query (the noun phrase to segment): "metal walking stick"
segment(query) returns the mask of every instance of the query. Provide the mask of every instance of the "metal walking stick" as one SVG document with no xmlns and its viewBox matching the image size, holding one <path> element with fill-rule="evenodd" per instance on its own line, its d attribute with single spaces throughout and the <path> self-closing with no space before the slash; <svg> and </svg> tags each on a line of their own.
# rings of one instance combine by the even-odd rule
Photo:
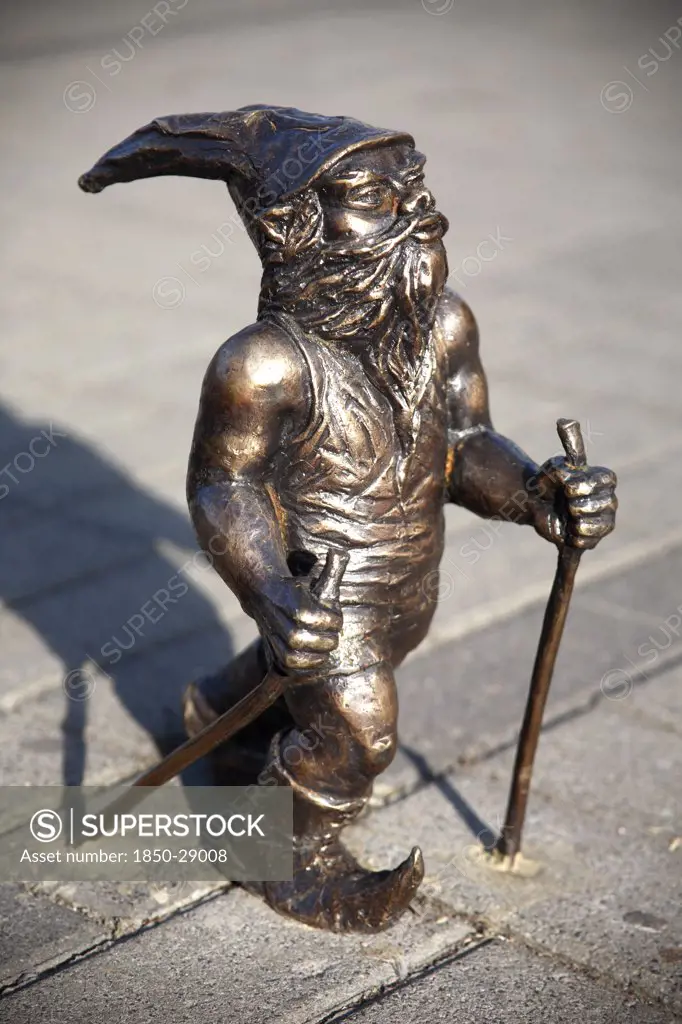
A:
<svg viewBox="0 0 682 1024">
<path fill-rule="evenodd" d="M 582 550 L 572 546 L 568 537 L 560 552 L 552 588 L 546 608 L 523 722 L 519 738 L 505 822 L 496 850 L 513 864 L 514 858 L 519 853 L 536 751 L 545 707 Z M 558 419 L 557 429 L 570 467 L 578 469 L 586 464 L 585 449 L 579 423 L 575 420 Z"/>
</svg>

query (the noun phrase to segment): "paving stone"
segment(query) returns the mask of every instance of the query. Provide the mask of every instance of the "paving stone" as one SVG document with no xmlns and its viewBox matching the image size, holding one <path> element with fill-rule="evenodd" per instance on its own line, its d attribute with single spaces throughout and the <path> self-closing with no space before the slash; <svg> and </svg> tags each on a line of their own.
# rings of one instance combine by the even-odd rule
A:
<svg viewBox="0 0 682 1024">
<path fill-rule="evenodd" d="M 612 239 L 597 229 L 589 240 L 585 238 L 547 253 L 543 266 L 537 266 L 536 285 L 552 292 L 554 307 L 547 305 L 529 312 L 526 333 L 526 352 L 536 368 L 534 379 L 540 388 L 554 389 L 558 383 L 554 361 L 541 357 L 547 348 L 547 330 L 551 331 L 553 345 L 569 347 L 574 358 L 561 374 L 561 385 L 568 395 L 583 394 L 583 400 L 599 404 L 604 399 L 613 403 L 623 393 L 623 380 L 619 373 L 606 371 L 609 362 L 627 370 L 637 382 L 638 402 L 653 409 L 675 408 L 672 384 L 680 355 L 668 347 L 666 340 L 669 323 L 664 318 L 643 324 L 644 314 L 636 294 L 621 297 L 620 304 L 606 300 L 609 307 L 609 321 L 606 333 L 601 319 L 604 309 L 593 289 L 598 280 L 602 296 L 609 293 L 615 297 L 615 283 L 629 275 L 629 252 L 634 247 L 653 250 L 655 227 L 622 223 L 617 233 L 622 244 L 614 246 Z M 656 249 L 656 258 L 641 269 L 640 286 L 655 304 L 669 298 L 678 242 L 669 235 Z M 594 308 L 585 310 L 581 331 L 576 335 L 569 313 L 577 289 L 593 298 Z M 515 381 L 522 382 L 511 347 L 501 355 L 502 366 L 510 371 Z M 661 353 L 658 371 L 654 376 L 649 371 L 651 349 Z M 632 330 L 638 326 L 647 332 L 648 343 L 644 346 Z"/>
<path fill-rule="evenodd" d="M 85 914 L 90 921 L 98 921 L 112 933 L 119 937 L 160 921 L 230 887 L 230 883 L 188 882 L 161 882 L 152 884 L 113 882 L 44 882 L 35 884 L 31 889 L 35 894 L 46 897 L 60 905 Z"/>
<path fill-rule="evenodd" d="M 556 564 L 556 553 L 552 546 L 541 542 L 532 530 L 515 525 L 477 519 L 460 509 L 447 508 L 446 521 L 452 523 L 442 563 L 441 598 L 425 647 L 432 647 L 450 637 L 460 617 L 470 615 L 472 608 L 488 603 L 512 605 L 518 593 L 533 592 L 535 601 L 548 595 Z M 628 559 L 628 551 L 653 540 L 651 517 L 651 494 L 657 494 L 657 537 L 672 536 L 679 546 L 679 514 L 677 494 L 682 490 L 682 462 L 675 454 L 671 460 L 679 467 L 670 471 L 665 460 L 636 462 L 619 472 L 619 509 L 617 530 L 597 550 L 586 554 L 577 578 L 578 593 L 583 591 L 586 576 L 618 574 L 622 561 Z M 659 555 L 654 546 L 652 555 L 640 555 L 643 569 L 651 563 L 650 580 L 654 580 L 658 566 L 665 572 L 666 583 L 661 592 L 666 602 L 657 604 L 668 609 L 662 616 L 673 614 L 682 599 L 673 600 L 674 574 L 667 569 L 665 553 Z M 635 610 L 651 614 L 640 599 Z M 548 455 L 557 449 L 546 444 L 545 451 Z M 637 588 L 632 574 L 631 588 Z"/>
<path fill-rule="evenodd" d="M 682 689 L 675 673 L 669 672 L 661 677 L 657 675 L 655 689 L 645 686 L 628 688 L 634 674 L 631 672 L 624 680 L 616 692 L 623 695 L 621 699 L 620 710 L 634 716 L 637 721 L 645 721 L 682 736 Z M 654 667 L 646 669 L 652 673 L 660 667 L 660 661 Z M 631 666 L 625 666 L 629 670 Z"/>
<path fill-rule="evenodd" d="M 177 683 L 169 685 L 168 675 L 175 679 L 182 673 L 192 678 L 205 672 L 212 671 L 230 661 L 233 651 L 247 645 L 256 633 L 253 621 L 241 614 L 234 623 L 222 625 L 209 615 L 204 627 L 201 619 L 187 627 L 179 616 L 171 635 L 157 641 L 152 628 L 113 666 L 84 635 L 78 636 L 77 624 L 65 622 L 63 635 L 59 636 L 55 629 L 37 629 L 36 625 L 45 627 L 46 620 L 42 617 L 35 623 L 28 614 L 24 619 L 16 610 L 0 609 L 0 641 L 4 658 L 0 667 L 0 714 L 13 710 L 36 696 L 61 687 L 67 674 L 92 665 L 89 654 L 112 679 L 127 678 L 137 658 L 153 657 L 156 668 L 147 668 L 148 673 L 161 672 L 159 677 L 147 674 L 144 689 L 145 698 L 151 705 L 156 700 L 173 701 L 177 695 Z M 194 651 L 171 663 L 173 657 L 186 642 L 193 646 Z M 170 652 L 166 659 L 162 652 L 167 645 Z M 49 646 L 55 637 L 55 647 Z"/>
<path fill-rule="evenodd" d="M 113 782 L 115 778 L 134 774 L 158 758 L 157 749 L 151 737 L 115 694 L 108 680 L 97 672 L 72 670 L 68 685 L 70 698 L 62 687 L 42 693 L 0 720 L 0 729 L 3 739 L 0 749 L 0 773 L 6 785 L 27 785 L 94 784 Z"/>
<path fill-rule="evenodd" d="M 165 538 L 180 546 L 196 548 L 196 542 L 189 519 L 185 496 L 185 480 L 186 466 L 179 453 L 172 453 L 172 463 L 155 464 L 152 470 L 145 467 L 128 474 L 115 469 L 110 453 L 98 447 L 96 459 L 93 452 L 83 461 L 80 456 L 74 456 L 75 465 L 67 466 L 64 458 L 51 480 L 46 471 L 40 474 L 34 469 L 35 487 L 32 491 L 27 487 L 28 477 L 10 491 L 0 502 L 0 522 L 8 526 L 21 522 L 22 518 L 41 515 L 46 518 L 57 515 L 69 524 L 92 523 L 119 533 L 133 534 L 150 541 Z"/>
<path fill-rule="evenodd" d="M 248 1024 L 307 1024 L 345 1006 L 349 1000 L 361 997 L 424 966 L 444 951 L 465 945 L 473 932 L 434 902 L 387 933 L 376 936 L 337 936 L 312 930 L 276 916 L 257 899 L 233 889 L 224 896 L 118 945 L 42 982 L 39 986 L 9 996 L 3 1009 L 13 1024 L 40 1024 L 57 1019 L 51 1016 L 55 1005 L 65 1008 L 63 1019 L 96 1022 L 116 1008 L 116 1019 L 155 1022 L 223 1019 Z"/>
<path fill-rule="evenodd" d="M 382 797 L 401 787 L 412 785 L 420 774 L 438 772 L 500 745 L 512 743 L 521 723 L 544 611 L 544 601 L 455 641 L 413 658 L 399 672 L 401 750 L 392 767 L 377 783 L 376 793 Z M 682 559 L 681 549 L 674 549 L 645 563 L 576 590 L 558 658 L 548 704 L 547 719 L 605 697 L 616 698 L 647 682 L 648 676 L 637 668 L 649 664 L 635 653 L 650 629 L 641 606 L 633 606 L 629 595 L 636 590 L 638 576 L 659 581 L 657 600 L 660 608 L 671 606 Z M 627 611 L 628 615 L 613 614 L 614 608 Z"/>
<path fill-rule="evenodd" d="M 109 462 L 122 464 L 134 469 L 138 478 L 145 479 L 149 470 L 160 463 L 164 466 L 172 464 L 176 467 L 177 476 L 183 491 L 190 448 L 194 431 L 203 372 L 197 372 L 186 380 L 187 391 L 194 401 L 184 406 L 158 400 L 148 402 L 145 395 L 132 393 L 129 399 L 137 402 L 140 411 L 132 422 L 124 422 L 113 429 L 105 430 L 100 452 Z M 129 370 L 121 384 L 127 389 Z"/>
<path fill-rule="evenodd" d="M 68 53 L 95 45 L 108 47 L 112 41 L 120 40 L 140 19 L 139 6 L 132 0 L 125 0 L 112 12 L 103 13 L 95 8 L 83 7 L 79 0 L 65 0 L 64 19 L 53 17 L 51 9 L 46 7 L 44 22 L 38 27 L 18 10 L 3 42 L 3 54 L 14 60 L 49 55 L 62 51 Z M 252 23 L 253 10 L 247 0 L 233 0 L 228 10 L 217 0 L 204 0 L 201 9 L 182 14 L 186 6 L 179 3 L 172 11 L 177 13 L 174 17 L 165 12 L 170 30 L 181 37 L 198 30 L 214 31 Z M 258 11 L 259 21 L 290 23 L 292 19 L 310 15 L 310 0 L 293 0 L 284 13 L 275 0 L 260 0 Z M 352 0 L 348 5 L 349 10 L 362 6 L 382 10 L 385 0 L 371 0 L 366 4 L 361 4 L 361 0 Z M 160 34 L 165 24 L 160 14 L 155 22 L 154 11 L 148 21 L 153 32 Z M 334 0 L 321 0 L 317 7 L 323 11 L 335 8 Z M 398 7 L 401 0 L 392 0 L 393 7 Z"/>
<path fill-rule="evenodd" d="M 175 561 L 161 553 L 138 548 L 136 555 L 113 567 L 104 575 L 97 575 L 61 588 L 58 594 L 42 596 L 21 604 L 17 610 L 45 644 L 60 658 L 67 670 L 79 667 L 87 654 L 107 672 L 131 655 L 192 630 L 220 626 L 220 620 L 214 605 L 195 584 L 189 573 L 191 556 Z"/>
<path fill-rule="evenodd" d="M 14 522 L 27 512 L 53 514 L 57 509 L 65 519 L 80 521 L 92 499 L 121 501 L 122 496 L 137 509 L 144 508 L 148 534 L 185 536 L 184 529 L 188 521 L 184 493 L 186 466 L 198 398 L 198 387 L 193 394 L 193 409 L 168 408 L 142 394 L 136 395 L 134 381 L 127 386 L 128 404 L 120 410 L 112 409 L 103 396 L 93 397 L 91 388 L 87 393 L 90 409 L 80 394 L 63 396 L 63 406 L 54 406 L 50 419 L 41 408 L 39 420 L 24 419 L 8 407 L 0 408 L 0 479 L 0 522 Z M 153 491 L 154 483 L 171 465 L 182 496 L 180 508 L 167 507 Z M 77 430 L 65 422 L 73 412 L 74 403 L 79 409 Z M 101 435 L 94 441 L 87 433 Z"/>
<path fill-rule="evenodd" d="M 480 277 L 465 279 L 468 287 L 503 288 L 506 273 L 528 280 L 529 263 L 533 268 L 534 282 L 546 258 L 545 248 L 560 252 L 568 235 L 576 238 L 578 251 L 567 258 L 571 272 L 579 272 L 587 236 L 599 232 L 611 244 L 609 254 L 613 262 L 612 236 L 604 229 L 620 223 L 635 224 L 647 219 L 652 224 L 669 213 L 670 198 L 664 187 L 654 196 L 648 188 L 645 207 L 632 201 L 632 193 L 648 181 L 641 168 L 674 182 L 675 151 L 669 137 L 651 112 L 661 118 L 666 108 L 660 99 L 650 110 L 636 105 L 619 129 L 598 102 L 600 75 L 605 68 L 605 55 L 598 63 L 574 44 L 565 51 L 570 60 L 559 58 L 559 47 L 551 47 L 555 63 L 550 72 L 547 91 L 539 90 L 522 55 L 527 53 L 528 37 L 520 28 L 521 21 L 486 26 L 491 54 L 502 44 L 513 69 L 515 103 L 531 107 L 537 116 L 523 118 L 522 130 L 511 131 L 505 121 L 509 90 L 497 92 L 491 77 L 486 74 L 490 92 L 476 97 L 476 103 L 452 110 L 452 90 L 447 88 L 454 75 L 462 85 L 480 76 L 482 59 L 486 70 L 492 69 L 490 53 L 483 56 L 470 45 L 481 31 L 466 4 L 460 5 L 458 17 L 431 18 L 417 5 L 404 4 L 402 10 L 391 9 L 391 37 L 398 45 L 407 31 L 411 40 L 410 61 L 400 70 L 404 78 L 400 106 L 400 117 L 419 126 L 425 140 L 437 149 L 439 159 L 431 158 L 440 196 L 458 229 L 452 232 L 451 248 L 463 258 L 474 250 L 481 237 L 483 213 L 504 224 L 504 214 L 513 219 L 517 246 L 510 249 L 508 263 L 492 263 Z M 74 166 L 100 143 L 112 129 L 125 131 L 127 107 L 145 86 L 145 99 L 151 109 L 182 91 L 185 102 L 206 103 L 215 89 L 206 79 L 206 71 L 223 46 L 221 37 L 197 40 L 175 37 L 176 27 L 169 23 L 169 29 L 141 53 L 116 80 L 111 94 L 98 85 L 98 105 L 84 117 L 76 118 L 65 109 L 55 125 L 46 125 L 47 144 L 57 138 L 65 139 L 65 152 L 74 153 Z M 192 183 L 181 183 L 179 191 L 160 192 L 144 189 L 144 203 L 109 197 L 106 213 L 88 212 L 88 224 L 96 235 L 108 230 L 110 270 L 103 266 L 105 255 L 100 249 L 88 275 L 95 306 L 111 305 L 112 288 L 129 274 L 130 288 L 123 293 L 130 298 L 140 289 L 139 266 L 126 266 L 150 252 L 142 232 L 131 254 L 130 234 L 141 211 L 148 209 L 145 225 L 153 223 L 157 235 L 167 237 L 168 225 L 166 195 L 195 197 L 189 218 L 187 201 L 174 203 L 174 223 L 187 223 L 187 241 L 178 243 L 178 259 L 184 258 L 202 239 L 201 223 L 206 209 L 206 238 L 216 226 L 215 192 L 203 182 L 192 190 Z M 358 84 L 346 83 L 346 104 L 371 103 L 375 117 L 397 115 L 391 88 L 378 88 L 369 96 L 359 81 L 369 75 L 376 84 L 390 80 L 396 69 L 392 51 L 378 57 L 372 41 L 377 20 L 348 12 L 344 22 L 337 18 L 333 23 L 343 31 L 353 31 Z M 280 20 L 275 26 L 263 25 L 261 44 L 265 61 L 275 59 L 292 27 L 314 64 L 306 67 L 320 76 L 318 88 L 334 97 L 338 79 L 337 56 L 325 46 L 322 60 L 317 44 L 320 31 L 327 32 L 330 21 L 311 17 L 294 21 L 291 28 Z M 54 266 L 58 244 L 66 257 L 64 263 L 82 265 L 83 240 L 74 232 L 75 212 L 82 209 L 83 197 L 63 191 L 53 199 L 41 195 L 42 202 L 53 208 L 63 206 L 63 224 L 45 216 L 43 224 L 45 262 L 52 260 L 52 279 L 56 281 Z M 85 54 L 78 54 L 36 69 L 23 82 L 21 68 L 14 69 L 25 88 L 23 95 L 39 109 L 43 96 L 57 94 L 60 85 L 87 74 Z M 616 301 L 623 303 L 622 274 L 635 274 L 635 268 L 620 264 L 621 276 L 608 278 L 605 296 L 604 270 L 590 267 L 581 289 L 582 304 L 597 296 L 597 312 L 605 320 L 605 309 L 611 317 Z M 193 320 L 207 306 L 223 302 L 224 280 L 235 274 L 240 282 L 245 278 L 240 268 L 246 248 L 234 246 L 216 269 L 213 287 L 202 282 L 192 313 Z M 231 82 L 244 99 L 260 82 L 260 75 L 248 58 L 249 26 L 231 25 L 231 38 L 245 42 L 235 48 Z M 95 325 L 89 320 L 89 354 L 94 363 L 115 351 L 122 334 L 121 323 L 129 318 L 117 316 L 113 324 L 103 327 L 111 315 L 101 310 Z M 464 135 L 468 140 L 466 163 L 477 168 L 477 202 L 460 202 L 447 169 L 452 159 L 463 162 L 457 140 Z M 563 266 L 551 269 L 554 291 L 537 290 L 537 303 L 543 294 L 551 329 L 539 331 L 545 344 L 548 336 L 555 338 L 562 323 L 573 324 L 573 317 L 559 315 L 554 300 L 558 287 L 568 292 L 572 278 Z M 646 260 L 639 260 L 639 275 L 646 266 L 647 283 L 668 266 L 674 265 L 661 250 L 660 233 L 651 227 Z M 510 345 L 509 317 L 501 307 L 500 313 L 483 312 L 496 326 L 491 342 L 497 352 L 518 355 L 522 345 Z M 149 314 L 165 315 L 165 329 L 159 317 L 156 332 L 146 332 L 147 338 L 158 337 L 167 351 L 177 335 L 167 314 L 179 311 L 151 310 Z M 583 144 L 589 140 L 602 142 L 603 163 L 590 165 L 587 172 L 581 145 L 575 145 L 574 132 Z M 73 311 L 82 300 L 83 288 L 74 287 L 63 315 L 56 318 L 58 332 L 73 324 Z M 642 142 L 655 137 L 658 146 L 641 146 L 648 158 L 646 166 L 637 162 L 630 141 L 632 131 L 641 131 Z M 30 172 L 32 142 L 17 135 L 15 161 Z M 182 60 L 185 66 L 196 64 L 197 75 L 181 84 L 166 70 Z M 569 85 L 573 102 L 562 107 L 565 127 L 561 132 L 556 126 L 556 96 Z M 173 270 L 172 251 L 163 263 L 165 243 L 157 247 L 158 277 Z M 583 181 L 589 172 L 593 186 L 583 189 L 581 205 L 571 200 L 576 180 Z M 530 209 L 525 193 L 522 203 L 515 183 L 522 172 L 534 199 Z M 33 238 L 25 231 L 15 263 L 27 259 Z M 112 344 L 98 348 L 100 324 L 112 338 Z M 443 135 L 442 122 L 448 115 L 459 131 Z M 246 312 L 249 291 L 245 288 L 243 300 L 237 289 L 234 302 Z M 567 43 L 566 32 L 575 40 L 576 27 L 562 25 L 562 42 Z M 505 148 L 504 168 L 495 159 L 502 138 Z M 130 211 L 126 219 L 109 216 L 111 208 Z M 515 315 L 519 318 L 518 282 L 514 281 Z M 424 92 L 423 69 L 429 68 L 429 87 Z M 486 131 L 481 131 L 481 105 L 485 110 Z M 145 331 L 138 317 L 136 334 L 138 339 Z M 527 153 L 532 148 L 535 158 L 529 169 Z M 611 30 L 620 29 L 622 20 L 612 20 Z M 541 73 L 534 51 L 534 75 Z M 510 31 L 518 45 L 508 48 Z M 51 297 L 58 301 L 62 282 Z M 153 189 L 163 189 L 167 183 L 157 181 Z M 626 157 L 631 173 L 622 173 Z M 545 145 L 548 130 L 554 145 Z M 430 116 L 423 116 L 427 98 Z M 577 60 L 583 75 L 575 75 Z M 665 71 L 676 75 L 672 63 Z M 458 54 L 454 64 L 448 58 L 454 53 Z M 191 23 L 191 11 L 182 12 Z M 546 231 L 551 218 L 552 232 Z M 562 159 L 555 157 L 559 147 Z M 94 291 L 99 282 L 100 294 Z"/>
<path fill-rule="evenodd" d="M 432 1024 L 462 1019 L 469 1024 L 525 1024 L 530 1021 L 548 1020 L 555 1024 L 574 1024 L 579 1020 L 589 1024 L 672 1024 L 673 1016 L 654 1006 L 648 1006 L 635 997 L 594 981 L 549 958 L 539 956 L 512 942 L 497 941 L 466 954 L 460 959 L 441 967 L 355 1011 L 335 1019 L 360 1024 Z"/>
<path fill-rule="evenodd" d="M 6 883 L 0 883 L 0 989 L 22 976 L 27 979 L 33 975 L 67 959 L 77 949 L 87 949 L 108 936 L 108 930 L 68 908 L 59 906 L 42 896 L 32 894 Z M 0 1003 L 0 1020 L 12 1020 L 4 1014 L 5 1009 Z"/>
<path fill-rule="evenodd" d="M 181 693 L 192 679 L 215 670 L 229 660 L 231 646 L 223 629 L 201 630 L 119 663 L 108 677 L 95 667 L 75 668 L 64 682 L 17 706 L 14 711 L 0 717 L 0 774 L 7 785 L 55 785 L 68 779 L 70 783 L 104 784 L 133 775 L 156 760 L 184 738 L 180 717 Z"/>
<path fill-rule="evenodd" d="M 635 572 L 624 573 L 604 581 L 598 588 L 594 588 L 602 602 L 609 603 L 620 608 L 627 608 L 639 614 L 649 627 L 641 638 L 642 642 L 648 639 L 653 647 L 675 644 L 678 640 L 676 632 L 682 635 L 682 628 L 677 619 L 682 617 L 679 607 L 682 603 L 682 593 L 679 586 L 679 579 L 682 568 L 682 548 L 674 548 L 661 555 L 642 561 Z"/>
<path fill-rule="evenodd" d="M 1 478 L 8 490 L 0 489 L 4 496 L 0 505 L 4 513 L 18 503 L 26 502 L 40 508 L 48 508 L 58 500 L 66 501 L 75 497 L 82 491 L 104 488 L 125 480 L 125 473 L 122 467 L 111 464 L 79 432 L 56 416 L 52 420 L 41 410 L 40 417 L 33 420 L 4 405 L 0 412 L 0 465 L 6 469 Z"/>
<path fill-rule="evenodd" d="M 674 841 L 679 821 L 679 781 L 682 764 L 682 742 L 658 728 L 634 727 L 616 707 L 600 705 L 589 714 L 566 722 L 541 740 L 523 847 L 528 858 L 541 866 L 537 876 L 525 878 L 492 870 L 481 853 L 481 842 L 490 847 L 501 827 L 514 752 L 499 755 L 470 770 L 462 770 L 372 815 L 349 830 L 354 849 L 378 868 L 396 861 L 414 841 L 423 847 L 427 871 L 426 888 L 457 911 L 482 916 L 492 927 L 510 930 L 532 944 L 662 1000 L 667 1007 L 682 1007 L 682 980 L 674 951 L 682 948 L 680 845 Z"/>
<path fill-rule="evenodd" d="M 142 555 L 143 549 L 138 539 L 114 534 L 105 528 L 93 524 L 73 523 L 58 516 L 39 513 L 23 516 L 21 524 L 3 533 L 0 549 L 1 561 L 0 587 L 4 601 L 24 604 L 26 599 L 46 591 L 61 587 L 64 583 L 82 576 L 101 574 L 102 570 Z"/>
<path fill-rule="evenodd" d="M 39 513 L 32 507 L 21 515 L 21 525 L 3 534 L 5 553 L 2 572 L 3 596 L 25 595 L 9 608 L 0 608 L 3 664 L 0 670 L 0 700 L 9 708 L 21 698 L 22 688 L 38 692 L 79 666 L 89 654 L 109 670 L 120 652 L 126 657 L 200 627 L 211 628 L 224 621 L 236 647 L 249 643 L 255 632 L 253 622 L 244 615 L 237 601 L 200 555 L 185 511 L 180 512 L 147 492 L 119 482 L 112 490 L 105 487 L 79 503 L 77 513 L 65 517 L 50 510 Z M 229 660 L 229 640 L 225 660 Z"/>
<path fill-rule="evenodd" d="M 165 477 L 165 482 L 182 494 L 182 504 L 176 506 L 160 500 L 159 492 L 156 487 L 151 495 L 129 484 L 98 492 L 79 501 L 77 516 L 79 522 L 93 522 L 116 531 L 134 535 L 150 543 L 169 542 L 193 555 L 198 546 L 184 499 L 184 472 L 169 471 Z"/>
<path fill-rule="evenodd" d="M 558 803 L 575 803 L 583 813 L 597 820 L 604 814 L 606 823 L 620 819 L 618 834 L 624 836 L 623 845 L 626 850 L 631 831 L 663 836 L 663 846 L 682 831 L 682 737 L 652 722 L 643 722 L 629 713 L 628 698 L 615 701 L 605 701 L 593 711 L 557 728 L 542 739 L 537 755 L 535 781 L 537 792 Z M 673 668 L 661 679 L 653 680 L 647 687 L 647 706 L 657 708 L 661 695 L 665 706 L 666 686 L 676 685 L 679 691 L 682 676 L 678 668 Z"/>
<path fill-rule="evenodd" d="M 2 647 L 2 664 L 0 668 L 0 705 L 4 711 L 11 709 L 29 693 L 40 692 L 47 686 L 59 685 L 65 673 L 60 659 L 47 648 L 40 637 L 28 622 L 24 621 L 20 614 L 3 606 L 0 610 L 0 643 Z"/>
</svg>

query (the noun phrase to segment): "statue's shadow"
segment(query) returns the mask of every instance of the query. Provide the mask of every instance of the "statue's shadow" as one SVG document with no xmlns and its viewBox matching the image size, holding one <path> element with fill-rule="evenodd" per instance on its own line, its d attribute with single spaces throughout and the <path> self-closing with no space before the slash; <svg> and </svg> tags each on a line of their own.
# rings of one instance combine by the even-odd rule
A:
<svg viewBox="0 0 682 1024">
<path fill-rule="evenodd" d="M 400 749 L 417 771 L 421 782 L 434 785 L 452 807 L 465 826 L 482 845 L 485 850 L 493 849 L 497 842 L 499 836 L 492 827 L 482 819 L 445 774 L 434 772 L 423 754 L 411 747 L 401 742 Z"/>
<path fill-rule="evenodd" d="M 63 750 L 62 783 L 77 786 L 84 778 L 89 701 L 83 698 L 94 661 L 108 677 L 116 695 L 132 717 L 151 735 L 163 755 L 184 739 L 180 709 L 182 691 L 190 680 L 224 665 L 234 654 L 231 640 L 214 607 L 187 572 L 178 577 L 177 553 L 189 560 L 198 548 L 187 516 L 132 481 L 123 470 L 84 441 L 47 422 L 24 422 L 5 407 L 0 412 L 0 525 L 0 592 L 7 614 L 27 624 L 63 667 L 64 715 L 54 728 L 61 731 Z M 20 676 L 6 663 L 1 681 L 4 692 L 21 687 Z M 136 634 L 129 621 L 136 615 L 144 619 L 142 636 Z M 164 603 L 164 591 L 176 599 Z"/>
</svg>

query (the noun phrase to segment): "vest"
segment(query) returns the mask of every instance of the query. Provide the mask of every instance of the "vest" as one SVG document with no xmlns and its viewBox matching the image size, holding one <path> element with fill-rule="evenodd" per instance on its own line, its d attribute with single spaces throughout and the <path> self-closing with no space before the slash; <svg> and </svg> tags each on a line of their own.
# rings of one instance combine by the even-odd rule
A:
<svg viewBox="0 0 682 1024">
<path fill-rule="evenodd" d="M 344 546 L 351 557 L 341 587 L 341 604 L 392 605 L 397 616 L 434 600 L 425 578 L 439 566 L 444 540 L 445 467 L 447 452 L 446 376 L 436 336 L 431 338 L 433 368 L 419 405 L 420 424 L 414 448 L 405 459 L 398 437 L 390 402 L 371 382 L 357 356 L 342 346 L 306 336 L 291 317 L 280 313 L 271 317 L 299 349 L 309 369 L 313 410 L 306 428 L 278 454 L 275 472 L 289 549 L 312 551 L 323 564 L 328 545 Z"/>
</svg>

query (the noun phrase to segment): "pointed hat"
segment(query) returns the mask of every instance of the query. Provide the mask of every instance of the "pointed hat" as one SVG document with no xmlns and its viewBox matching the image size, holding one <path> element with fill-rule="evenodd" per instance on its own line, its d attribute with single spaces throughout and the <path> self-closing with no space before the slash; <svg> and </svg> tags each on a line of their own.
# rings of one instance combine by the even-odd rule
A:
<svg viewBox="0 0 682 1024">
<path fill-rule="evenodd" d="M 241 108 L 233 112 L 173 115 L 156 119 L 138 130 L 102 156 L 92 168 L 79 178 L 79 185 L 86 192 L 98 193 L 109 185 L 158 175 L 184 175 L 226 181 L 238 205 L 251 201 L 250 214 L 256 216 L 309 185 L 334 163 L 354 150 L 390 143 L 401 143 L 414 147 L 414 139 L 408 133 L 377 128 L 348 117 L 306 113 L 294 108 L 258 104 Z"/>
</svg>

